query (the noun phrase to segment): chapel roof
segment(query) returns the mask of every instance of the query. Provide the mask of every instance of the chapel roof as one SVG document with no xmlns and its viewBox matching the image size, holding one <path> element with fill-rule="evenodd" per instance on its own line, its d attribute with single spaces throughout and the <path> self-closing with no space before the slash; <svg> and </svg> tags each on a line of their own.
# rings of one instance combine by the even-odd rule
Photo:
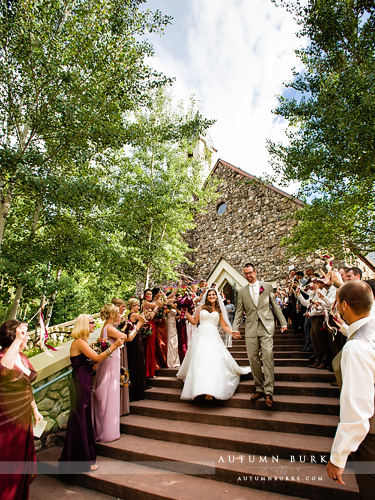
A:
<svg viewBox="0 0 375 500">
<path fill-rule="evenodd" d="M 263 181 L 257 177 L 252 175 L 245 171 L 219 158 L 209 175 L 213 175 L 220 164 L 226 167 L 231 169 L 249 179 L 253 180 L 262 184 L 269 189 L 289 199 L 295 203 L 301 206 L 305 206 L 305 203 L 286 192 L 270 184 Z"/>
</svg>

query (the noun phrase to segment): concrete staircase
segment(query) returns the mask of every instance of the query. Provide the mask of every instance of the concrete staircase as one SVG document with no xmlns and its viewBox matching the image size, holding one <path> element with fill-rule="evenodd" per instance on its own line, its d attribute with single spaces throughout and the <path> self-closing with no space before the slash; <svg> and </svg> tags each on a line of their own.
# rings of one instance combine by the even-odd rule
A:
<svg viewBox="0 0 375 500">
<path fill-rule="evenodd" d="M 330 385 L 335 376 L 326 370 L 308 368 L 310 353 L 300 353 L 304 339 L 299 335 L 277 331 L 274 340 L 276 385 L 273 410 L 269 410 L 262 400 L 252 403 L 249 399 L 255 388 L 251 376 L 243 377 L 236 393 L 230 400 L 222 402 L 201 400 L 192 402 L 180 401 L 182 382 L 175 378 L 176 369 L 161 369 L 152 383 L 152 389 L 146 392 L 146 399 L 131 404 L 131 414 L 121 419 L 121 439 L 115 442 L 97 445 L 99 471 L 65 478 L 74 483 L 118 498 L 146 500 L 173 499 L 179 500 L 200 498 L 211 499 L 269 499 L 360 500 L 353 473 L 344 475 L 345 486 L 336 485 L 326 476 L 326 464 L 338 421 L 339 407 L 339 389 Z M 248 365 L 244 340 L 234 340 L 230 351 L 240 365 Z M 54 448 L 38 453 L 38 461 L 53 462 L 60 456 L 61 448 Z"/>
</svg>

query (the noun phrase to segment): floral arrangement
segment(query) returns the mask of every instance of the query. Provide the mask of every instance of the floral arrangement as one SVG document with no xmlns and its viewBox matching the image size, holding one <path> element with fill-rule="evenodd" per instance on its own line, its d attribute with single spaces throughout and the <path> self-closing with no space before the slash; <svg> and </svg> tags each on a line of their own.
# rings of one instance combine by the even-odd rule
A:
<svg viewBox="0 0 375 500">
<path fill-rule="evenodd" d="M 119 330 L 125 334 L 129 336 L 131 336 L 134 332 L 135 329 L 136 331 L 135 325 L 129 320 L 125 320 L 119 324 L 118 329 Z"/>
<path fill-rule="evenodd" d="M 259 296 L 263 291 L 264 293 L 264 289 L 265 290 L 263 286 L 262 285 L 259 289 Z"/>
<path fill-rule="evenodd" d="M 106 351 L 110 346 L 111 345 L 108 339 L 99 338 L 95 341 L 97 342 L 92 343 L 90 347 L 98 354 L 102 354 L 101 353 Z"/>
<path fill-rule="evenodd" d="M 147 324 L 145 324 L 139 331 L 139 332 L 142 336 L 146 337 L 153 334 L 153 329 L 152 331 L 151 325 Z"/>
<path fill-rule="evenodd" d="M 154 318 L 157 320 L 159 320 L 167 318 L 168 312 L 168 307 L 165 303 L 164 306 L 160 307 L 157 311 Z"/>
<path fill-rule="evenodd" d="M 130 376 L 130 371 L 125 368 L 121 366 L 120 369 L 120 388 L 122 387 L 126 387 L 131 385 Z"/>
</svg>

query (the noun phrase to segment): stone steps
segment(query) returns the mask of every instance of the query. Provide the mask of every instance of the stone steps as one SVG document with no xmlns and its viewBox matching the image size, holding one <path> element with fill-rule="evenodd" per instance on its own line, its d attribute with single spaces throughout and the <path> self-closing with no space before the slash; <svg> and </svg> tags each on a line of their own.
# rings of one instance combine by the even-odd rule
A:
<svg viewBox="0 0 375 500">
<path fill-rule="evenodd" d="M 201 404 L 186 402 L 169 402 L 150 399 L 132 403 L 131 408 L 131 414 L 165 419 L 175 421 L 185 421 L 233 427 L 240 427 L 263 430 L 329 437 L 334 437 L 339 417 L 332 415 L 320 415 L 318 419 L 316 414 L 274 411 L 268 409 L 262 404 L 257 404 L 254 409 L 246 409 L 227 406 L 219 406 L 215 403 L 205 402 Z"/>
<path fill-rule="evenodd" d="M 76 484 L 120 498 L 146 500 L 176 499 L 181 500 L 199 498 L 215 499 L 289 500 L 293 499 L 328 500 L 360 500 L 354 474 L 348 472 L 344 478 L 346 485 L 341 487 L 329 480 L 324 462 L 328 460 L 338 421 L 339 390 L 329 384 L 336 379 L 328 370 L 318 370 L 308 367 L 310 353 L 298 353 L 304 343 L 301 335 L 275 333 L 275 402 L 272 410 L 268 409 L 262 400 L 252 403 L 249 398 L 255 389 L 251 374 L 242 377 L 235 395 L 228 401 L 206 401 L 202 396 L 192 402 L 180 400 L 183 383 L 175 377 L 178 369 L 160 369 L 155 378 L 148 380 L 152 388 L 146 392 L 145 399 L 131 404 L 131 415 L 121 418 L 121 439 L 115 442 L 97 444 L 99 471 L 70 477 Z M 229 350 L 241 366 L 248 364 L 244 339 L 235 341 Z M 38 460 L 56 460 L 61 451 L 57 448 L 38 453 Z"/>
<path fill-rule="evenodd" d="M 183 421 L 175 421 L 172 428 L 169 420 L 153 417 L 145 417 L 130 415 L 121 419 L 121 433 L 126 435 L 197 446 L 201 446 L 203 441 L 206 447 L 227 450 L 236 455 L 240 454 L 263 455 L 270 457 L 273 455 L 289 461 L 293 457 L 300 460 L 316 460 L 320 463 L 328 462 L 332 439 L 328 437 L 305 435 L 302 442 L 298 434 L 264 431 L 249 428 L 245 428 L 214 425 Z"/>
<path fill-rule="evenodd" d="M 308 366 L 300 367 L 289 366 L 285 367 L 281 366 L 275 366 L 275 381 L 283 381 L 306 382 L 323 382 L 330 383 L 335 381 L 334 374 L 326 370 L 319 370 L 312 368 L 308 368 Z M 175 377 L 178 371 L 178 368 L 163 368 L 157 371 L 157 376 L 166 377 Z M 252 378 L 251 374 L 240 377 L 244 380 Z"/>
<path fill-rule="evenodd" d="M 274 403 L 273 412 L 281 412 L 279 411 L 289 412 L 293 411 L 305 413 L 339 415 L 339 400 L 336 398 L 320 397 L 317 401 L 317 397 L 286 395 L 281 395 L 276 398 Z M 264 408 L 264 400 L 260 400 L 256 402 L 251 402 L 247 394 L 237 392 L 233 397 L 225 401 L 219 401 L 207 402 L 212 407 L 222 407 L 241 408 L 245 409 L 250 408 Z M 181 389 L 166 387 L 161 388 L 156 387 L 151 390 L 146 392 L 146 400 L 154 400 L 180 403 Z"/>
<path fill-rule="evenodd" d="M 114 459 L 101 457 L 100 462 L 100 468 L 97 472 L 80 474 L 66 478 L 81 486 L 119 499 L 132 500 L 189 500 L 201 498 L 209 500 L 277 500 L 306 500 L 307 498 L 283 495 L 259 489 L 254 489 L 250 481 L 246 481 L 245 487 L 228 483 L 223 485 L 221 481 L 210 479 L 212 475 L 212 467 L 204 466 L 204 471 L 211 474 L 205 474 L 205 478 L 198 477 L 185 473 L 171 472 L 167 467 L 167 462 L 171 462 L 169 468 L 176 467 L 184 469 L 185 464 L 172 463 L 170 457 L 158 462 L 148 461 L 137 463 Z M 38 459 L 55 464 L 61 453 L 61 447 L 57 447 L 38 453 Z M 196 471 L 203 468 L 198 465 L 188 467 L 190 472 Z M 50 475 L 56 474 L 56 467 L 51 466 Z M 342 500 L 351 500 L 349 497 Z"/>
<path fill-rule="evenodd" d="M 339 391 L 337 387 L 333 387 L 326 383 L 318 382 L 313 383 L 307 382 L 288 382 L 278 381 L 278 382 L 275 388 L 275 394 L 291 394 L 305 396 L 312 396 L 317 397 L 321 396 L 328 397 L 339 397 Z M 152 379 L 152 387 L 170 387 L 177 388 L 181 390 L 184 382 L 176 378 L 164 377 L 159 377 Z M 241 380 L 236 393 L 246 393 L 251 394 L 256 391 L 253 380 Z"/>
</svg>

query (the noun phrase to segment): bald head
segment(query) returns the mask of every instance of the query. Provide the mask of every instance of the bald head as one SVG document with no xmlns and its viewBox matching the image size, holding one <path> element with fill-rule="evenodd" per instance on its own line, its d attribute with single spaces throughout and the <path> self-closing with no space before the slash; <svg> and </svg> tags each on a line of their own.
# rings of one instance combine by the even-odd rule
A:
<svg viewBox="0 0 375 500">
<path fill-rule="evenodd" d="M 345 283 L 338 289 L 337 296 L 338 301 L 341 305 L 345 302 L 354 314 L 358 316 L 365 316 L 369 314 L 372 306 L 374 298 L 371 287 L 365 282 L 357 280 L 350 280 Z"/>
</svg>

